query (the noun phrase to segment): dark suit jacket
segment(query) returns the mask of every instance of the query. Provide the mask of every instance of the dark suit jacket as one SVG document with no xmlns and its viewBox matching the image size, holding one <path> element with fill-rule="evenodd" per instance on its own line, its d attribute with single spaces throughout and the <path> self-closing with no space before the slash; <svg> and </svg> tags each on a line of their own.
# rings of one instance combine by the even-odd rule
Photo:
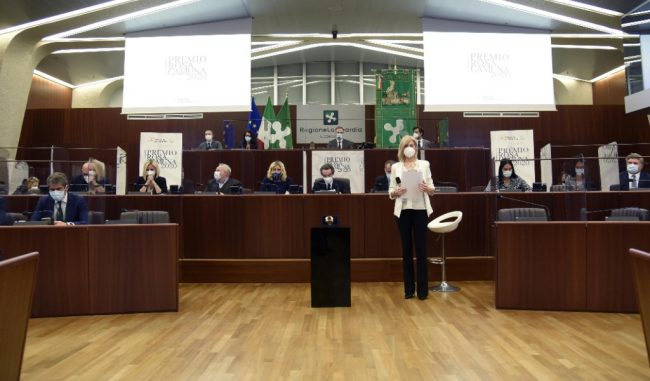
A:
<svg viewBox="0 0 650 381">
<path fill-rule="evenodd" d="M 373 192 L 383 192 L 388 191 L 389 183 L 388 178 L 384 175 L 380 176 L 378 176 L 375 181 L 374 185 L 372 189 Z"/>
<path fill-rule="evenodd" d="M 638 183 L 638 188 L 650 188 L 650 174 L 644 172 L 640 172 Z M 620 190 L 629 190 L 629 175 L 627 171 L 624 171 L 619 174 Z"/>
<path fill-rule="evenodd" d="M 13 218 L 10 218 L 12 217 L 6 215 L 6 200 L 3 196 L 1 199 L 0 197 L 0 225 L 13 225 Z"/>
<path fill-rule="evenodd" d="M 88 208 L 85 199 L 81 196 L 68 192 L 67 195 L 67 202 L 65 210 L 65 222 L 71 222 L 77 225 L 83 225 L 88 224 Z M 53 217 L 55 202 L 51 196 L 47 195 L 40 198 L 34 211 L 31 217 L 31 221 L 39 221 L 44 217 Z"/>
<path fill-rule="evenodd" d="M 212 150 L 223 149 L 223 146 L 221 142 L 217 140 L 212 140 L 211 142 L 211 146 L 209 149 L 207 146 L 207 141 L 203 141 L 199 146 L 198 149 L 207 150 Z"/>
<path fill-rule="evenodd" d="M 214 179 L 209 180 L 204 188 L 204 192 L 220 192 L 226 194 L 231 194 L 231 186 L 237 186 L 242 187 L 242 183 L 238 180 L 233 178 L 229 178 L 220 189 L 218 182 Z"/>
<path fill-rule="evenodd" d="M 353 147 L 353 142 L 350 141 L 346 139 L 342 139 L 342 149 L 352 149 Z M 338 148 L 338 144 L 337 139 L 333 139 L 328 143 L 327 148 L 330 149 L 336 149 Z"/>
<path fill-rule="evenodd" d="M 430 141 L 426 139 L 422 138 L 421 141 L 422 149 L 427 149 L 434 148 L 434 144 Z M 418 144 L 420 144 L 419 141 Z"/>
<path fill-rule="evenodd" d="M 161 189 L 161 193 L 168 193 L 168 190 L 166 182 L 166 178 L 160 176 L 154 179 L 157 184 Z M 141 176 L 137 178 L 137 179 L 134 186 L 134 191 L 140 191 L 140 189 L 146 182 L 145 178 Z"/>
<path fill-rule="evenodd" d="M 276 182 L 266 176 L 261 182 L 260 191 L 265 192 L 275 192 L 279 194 L 283 194 L 287 192 L 292 184 L 292 179 L 289 177 L 287 177 L 286 181 L 278 181 Z"/>
<path fill-rule="evenodd" d="M 70 183 L 69 190 L 73 192 L 87 192 L 89 189 L 88 184 L 85 180 L 83 176 L 84 175 L 78 175 L 73 178 Z M 96 180 L 97 184 L 104 186 L 108 183 L 106 178 L 102 178 L 101 180 L 97 181 Z"/>
<path fill-rule="evenodd" d="M 338 193 L 351 193 L 350 186 L 349 188 L 348 183 L 336 178 L 333 179 L 332 188 Z M 312 192 L 327 190 L 326 184 L 323 178 L 319 178 L 314 181 L 314 183 L 312 188 Z"/>
</svg>

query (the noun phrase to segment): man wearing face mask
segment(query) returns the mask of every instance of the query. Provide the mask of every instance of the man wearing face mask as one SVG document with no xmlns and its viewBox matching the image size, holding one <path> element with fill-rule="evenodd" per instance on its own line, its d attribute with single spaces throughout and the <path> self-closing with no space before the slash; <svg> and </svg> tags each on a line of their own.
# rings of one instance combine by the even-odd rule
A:
<svg viewBox="0 0 650 381">
<path fill-rule="evenodd" d="M 337 193 L 350 193 L 349 183 L 341 179 L 337 179 L 333 177 L 335 170 L 333 166 L 329 163 L 325 163 L 320 167 L 320 171 L 322 178 L 316 179 L 312 187 L 312 192 L 323 191 L 333 191 Z"/>
<path fill-rule="evenodd" d="M 72 192 L 106 193 L 104 187 L 107 183 L 107 181 L 103 174 L 102 168 L 98 168 L 99 164 L 97 164 L 91 160 L 91 161 L 84 163 L 82 167 L 82 173 L 72 179 L 69 189 Z"/>
<path fill-rule="evenodd" d="M 201 142 L 198 148 L 198 149 L 205 150 L 218 150 L 223 149 L 223 146 L 221 142 L 213 139 L 213 134 L 212 130 L 207 129 L 209 130 L 206 130 L 204 135 L 205 137 L 205 141 Z"/>
<path fill-rule="evenodd" d="M 337 126 L 335 130 L 336 134 L 336 138 L 329 142 L 327 148 L 330 149 L 353 149 L 353 142 L 350 141 L 343 138 L 344 130 L 342 126 Z"/>
<path fill-rule="evenodd" d="M 230 194 L 233 187 L 240 189 L 242 188 L 242 183 L 238 180 L 230 177 L 231 173 L 231 168 L 228 164 L 220 163 L 216 168 L 213 175 L 213 179 L 209 180 L 204 188 L 204 192 L 215 192 L 220 195 L 226 194 Z"/>
<path fill-rule="evenodd" d="M 433 143 L 423 137 L 424 133 L 424 131 L 422 127 L 416 126 L 413 130 L 413 137 L 415 138 L 418 145 L 418 149 L 425 149 L 434 148 Z"/>
<path fill-rule="evenodd" d="M 644 166 L 644 158 L 637 153 L 630 153 L 626 158 L 626 171 L 620 173 L 619 176 L 621 190 L 626 190 L 644 188 L 650 188 L 650 175 L 642 171 Z"/>
<path fill-rule="evenodd" d="M 372 192 L 384 192 L 388 191 L 388 188 L 390 183 L 392 166 L 396 161 L 391 160 L 387 160 L 384 165 L 385 175 L 378 176 L 375 181 L 375 183 L 372 189 Z"/>
<path fill-rule="evenodd" d="M 39 221 L 43 218 L 51 218 L 54 226 L 60 226 L 83 225 L 88 224 L 88 209 L 84 198 L 73 193 L 68 193 L 68 180 L 65 174 L 58 172 L 54 172 L 48 177 L 47 182 L 49 189 L 49 195 L 40 198 L 34 211 L 31 217 L 31 221 Z"/>
</svg>

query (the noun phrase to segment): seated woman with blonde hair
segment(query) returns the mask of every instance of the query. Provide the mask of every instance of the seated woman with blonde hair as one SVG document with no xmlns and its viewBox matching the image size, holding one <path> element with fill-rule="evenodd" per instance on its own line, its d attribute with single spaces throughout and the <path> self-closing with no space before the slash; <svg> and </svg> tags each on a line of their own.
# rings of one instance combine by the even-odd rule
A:
<svg viewBox="0 0 650 381">
<path fill-rule="evenodd" d="M 135 190 L 144 193 L 157 194 L 168 193 L 166 179 L 160 175 L 160 169 L 158 163 L 153 160 L 147 160 L 143 167 L 142 176 L 138 177 L 135 183 Z"/>
<path fill-rule="evenodd" d="M 278 160 L 271 163 L 267 171 L 267 175 L 261 182 L 260 191 L 267 192 L 274 192 L 280 194 L 288 193 L 289 189 L 292 184 L 292 179 L 287 176 L 287 172 L 284 163 Z"/>
</svg>

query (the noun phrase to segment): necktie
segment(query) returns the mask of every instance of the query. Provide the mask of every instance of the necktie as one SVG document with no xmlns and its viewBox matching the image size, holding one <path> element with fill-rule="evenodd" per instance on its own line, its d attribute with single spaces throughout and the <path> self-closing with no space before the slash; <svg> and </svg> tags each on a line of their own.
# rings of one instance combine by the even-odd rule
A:
<svg viewBox="0 0 650 381">
<path fill-rule="evenodd" d="M 56 221 L 63 221 L 64 219 L 64 217 L 62 209 L 61 201 L 57 202 Z"/>
<path fill-rule="evenodd" d="M 638 187 L 636 175 L 632 175 L 632 182 L 631 187 L 632 189 L 636 189 Z"/>
<path fill-rule="evenodd" d="M 208 142 L 207 144 L 207 148 L 211 148 L 211 142 Z"/>
<path fill-rule="evenodd" d="M 327 183 L 327 190 L 331 190 L 331 184 L 329 183 Z"/>
<path fill-rule="evenodd" d="M 342 149 L 342 141 L 339 140 L 338 143 L 338 148 L 341 149 Z"/>
<path fill-rule="evenodd" d="M 418 143 L 419 148 L 421 149 L 422 147 L 422 140 L 419 140 Z"/>
</svg>

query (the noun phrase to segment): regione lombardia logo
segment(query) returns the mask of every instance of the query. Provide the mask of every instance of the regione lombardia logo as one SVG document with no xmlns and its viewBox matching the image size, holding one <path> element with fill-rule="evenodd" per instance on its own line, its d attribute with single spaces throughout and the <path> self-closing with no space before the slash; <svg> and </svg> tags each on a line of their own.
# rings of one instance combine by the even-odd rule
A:
<svg viewBox="0 0 650 381">
<path fill-rule="evenodd" d="M 323 124 L 326 125 L 338 125 L 338 110 L 324 110 L 323 113 Z"/>
</svg>

